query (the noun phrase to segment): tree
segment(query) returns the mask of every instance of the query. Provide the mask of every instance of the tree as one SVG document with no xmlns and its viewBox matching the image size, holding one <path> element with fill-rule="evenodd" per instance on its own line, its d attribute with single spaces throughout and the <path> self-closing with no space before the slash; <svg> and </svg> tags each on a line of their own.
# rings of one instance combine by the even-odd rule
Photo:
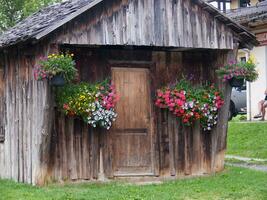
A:
<svg viewBox="0 0 267 200">
<path fill-rule="evenodd" d="M 49 5 L 53 3 L 61 2 L 63 0 L 24 0 L 23 13 L 23 17 L 26 17 L 30 15 L 40 9 Z"/>
<path fill-rule="evenodd" d="M 0 0 L 0 32 L 4 31 L 9 28 L 13 26 L 20 21 L 38 10 L 50 4 L 58 2 L 60 2 L 63 0 Z"/>
<path fill-rule="evenodd" d="M 24 3 L 24 0 L 0 0 L 0 8 L 1 6 L 0 13 L 0 30 L 2 31 L 12 26 L 21 19 L 22 12 L 22 8 Z"/>
</svg>

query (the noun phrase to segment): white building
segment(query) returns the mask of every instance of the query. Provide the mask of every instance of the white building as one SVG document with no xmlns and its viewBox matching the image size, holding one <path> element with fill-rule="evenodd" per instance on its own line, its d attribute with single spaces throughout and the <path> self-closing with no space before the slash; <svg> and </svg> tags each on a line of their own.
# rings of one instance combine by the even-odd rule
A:
<svg viewBox="0 0 267 200">
<path fill-rule="evenodd" d="M 252 120 L 254 115 L 258 113 L 258 102 L 264 98 L 264 91 L 267 87 L 267 1 L 258 2 L 254 1 L 249 2 L 248 7 L 243 7 L 247 4 L 242 4 L 241 0 L 231 0 L 231 11 L 227 13 L 228 16 L 237 22 L 246 27 L 252 32 L 256 35 L 259 42 L 259 46 L 254 48 L 253 50 L 249 51 L 245 49 L 238 52 L 239 59 L 247 59 L 249 55 L 253 55 L 257 61 L 257 67 L 259 72 L 259 76 L 258 80 L 252 83 L 247 83 L 247 114 L 248 120 Z"/>
</svg>

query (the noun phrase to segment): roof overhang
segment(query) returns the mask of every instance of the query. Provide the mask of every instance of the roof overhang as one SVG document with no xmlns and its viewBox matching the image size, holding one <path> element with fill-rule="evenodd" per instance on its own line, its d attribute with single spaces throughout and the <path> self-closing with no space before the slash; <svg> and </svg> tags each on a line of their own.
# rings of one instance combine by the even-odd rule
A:
<svg viewBox="0 0 267 200">
<path fill-rule="evenodd" d="M 234 21 L 221 12 L 211 5 L 206 2 L 202 0 L 191 0 L 195 3 L 211 14 L 217 19 L 223 23 L 232 30 L 235 34 L 235 41 L 239 42 L 240 44 L 240 48 L 247 48 L 251 49 L 253 46 L 258 45 L 258 43 L 256 39 L 254 34 L 250 32 L 244 27 Z M 9 46 L 16 45 L 20 43 L 29 42 L 29 41 L 33 42 L 37 42 L 50 34 L 54 31 L 58 29 L 65 24 L 69 22 L 77 17 L 105 0 L 94 0 L 76 11 L 70 14 L 66 17 L 57 23 L 52 25 L 49 27 L 36 33 L 34 33 L 28 37 L 23 38 L 23 37 L 18 40 L 8 43 L 2 42 L 4 43 L 0 43 L 0 48 L 4 48 Z"/>
</svg>

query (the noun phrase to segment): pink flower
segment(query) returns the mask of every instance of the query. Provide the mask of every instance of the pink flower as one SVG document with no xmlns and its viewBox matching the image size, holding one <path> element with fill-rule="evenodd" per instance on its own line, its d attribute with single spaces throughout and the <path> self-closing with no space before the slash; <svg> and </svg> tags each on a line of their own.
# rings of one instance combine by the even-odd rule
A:
<svg viewBox="0 0 267 200">
<path fill-rule="evenodd" d="M 175 104 L 173 103 L 169 103 L 169 105 L 167 106 L 171 107 L 175 107 Z"/>
<path fill-rule="evenodd" d="M 164 96 L 163 95 L 162 91 L 158 90 L 157 92 L 157 96 L 160 97 Z"/>
</svg>

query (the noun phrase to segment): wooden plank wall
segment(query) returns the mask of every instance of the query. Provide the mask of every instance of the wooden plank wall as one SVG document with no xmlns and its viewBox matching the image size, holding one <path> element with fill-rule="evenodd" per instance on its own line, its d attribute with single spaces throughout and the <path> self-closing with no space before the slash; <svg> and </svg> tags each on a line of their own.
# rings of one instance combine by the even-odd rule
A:
<svg viewBox="0 0 267 200">
<path fill-rule="evenodd" d="M 22 182 L 37 184 L 38 178 L 43 176 L 42 173 L 46 165 L 40 161 L 46 148 L 45 143 L 51 132 L 49 127 L 50 121 L 53 117 L 51 103 L 52 98 L 51 96 L 52 92 L 46 81 L 42 82 L 33 80 L 33 76 L 32 69 L 37 59 L 40 55 L 44 56 L 44 54 L 38 54 L 41 52 L 47 53 L 48 49 L 34 49 L 35 51 L 29 52 L 14 48 L 7 51 L 5 55 L 4 70 L 5 68 L 5 79 L 1 82 L 3 87 L 3 96 L 4 98 L 1 106 L 4 107 L 4 115 L 0 117 L 4 123 L 5 139 L 4 143 L 0 143 L 0 178 L 7 178 Z"/>
<path fill-rule="evenodd" d="M 32 80 L 32 68 L 40 55 L 45 55 L 53 51 L 53 47 L 42 49 L 38 49 L 32 52 L 21 52 L 16 49 L 10 50 L 6 57 L 4 72 L 5 76 L 2 89 L 4 100 L 3 118 L 5 134 L 5 142 L 0 144 L 0 178 L 11 178 L 18 181 L 36 184 L 42 184 L 47 181 L 84 180 L 98 179 L 99 167 L 99 148 L 103 148 L 104 166 L 104 172 L 107 177 L 113 178 L 112 151 L 112 142 L 107 132 L 95 129 L 91 129 L 78 120 L 65 118 L 59 113 L 55 113 L 53 98 L 54 92 L 47 82 L 40 82 Z M 198 51 L 170 52 L 143 50 L 122 50 L 78 48 L 68 49 L 75 54 L 77 65 L 81 73 L 80 81 L 96 82 L 110 76 L 110 67 L 116 63 L 126 68 L 128 63 L 137 63 L 136 68 L 144 63 L 149 63 L 151 74 L 151 94 L 154 99 L 156 89 L 180 78 L 182 74 L 187 76 L 191 74 L 195 76 L 193 80 L 195 84 L 209 80 L 215 82 L 215 69 L 232 55 L 231 51 Z M 226 146 L 227 116 L 226 112 L 229 105 L 225 105 L 224 111 L 219 115 L 223 119 L 213 133 L 205 134 L 200 132 L 197 124 L 192 128 L 184 128 L 173 116 L 154 107 L 155 131 L 154 141 L 155 153 L 155 175 L 181 176 L 214 172 L 223 168 L 223 157 Z M 224 92 L 229 99 L 229 87 Z M 221 83 L 221 88 L 226 88 Z M 43 54 L 37 52 L 46 52 Z"/>
<path fill-rule="evenodd" d="M 189 127 L 183 126 L 181 122 L 169 112 L 160 110 L 162 111 L 159 111 L 157 129 L 159 135 L 160 151 L 160 175 L 165 176 L 174 176 L 197 175 L 207 174 L 211 172 L 211 134 L 207 133 L 203 133 L 200 128 L 199 123 L 195 123 L 193 127 Z"/>
<path fill-rule="evenodd" d="M 108 133 L 103 134 L 104 137 L 100 139 L 102 132 L 100 129 L 94 129 L 87 126 L 80 119 L 72 119 L 64 116 L 57 111 L 53 127 L 50 150 L 50 153 L 48 157 L 49 161 L 49 165 L 45 181 L 55 181 L 73 180 L 71 181 L 80 180 L 90 180 L 98 178 L 99 168 L 99 150 L 100 146 L 103 146 L 103 140 L 105 140 L 108 135 Z M 76 65 L 79 71 L 79 81 L 94 82 L 102 80 L 110 76 L 110 70 L 107 65 L 107 61 L 103 52 L 97 54 L 85 49 L 66 50 L 75 54 Z"/>
<path fill-rule="evenodd" d="M 212 160 L 211 165 L 211 169 L 216 172 L 217 171 L 221 171 L 224 167 L 224 158 L 226 149 L 227 141 L 228 119 L 228 113 L 230 105 L 231 95 L 232 91 L 232 87 L 229 84 L 220 82 L 217 80 L 218 85 L 219 85 L 222 92 L 223 92 L 225 104 L 223 106 L 219 114 L 218 123 L 215 129 L 213 129 L 212 134 L 212 152 L 211 156 Z M 237 44 L 234 44 L 234 51 L 224 52 L 226 53 L 221 54 L 217 57 L 219 58 L 213 61 L 213 65 L 216 66 L 222 66 L 230 62 L 228 61 L 236 60 L 238 51 Z"/>
<path fill-rule="evenodd" d="M 56 43 L 65 44 L 96 45 L 122 45 L 145 46 L 176 47 L 210 48 L 219 49 L 233 49 L 233 33 L 228 27 L 202 8 L 197 5 L 190 0 L 115 0 L 113 1 L 105 1 L 101 3 L 75 19 L 66 25 L 58 31 L 54 38 Z"/>
<path fill-rule="evenodd" d="M 227 51 L 172 52 L 137 50 L 114 50 L 78 48 L 67 50 L 75 54 L 78 67 L 81 73 L 80 80 L 83 81 L 94 82 L 110 76 L 110 66 L 117 66 L 127 67 L 127 63 L 136 63 L 136 67 L 142 67 L 142 63 L 150 63 L 152 99 L 154 97 L 156 89 L 180 78 L 183 73 L 186 76 L 193 74 L 193 82 L 198 83 L 208 81 L 218 81 L 215 77 L 215 71 L 216 67 L 222 65 L 227 56 Z M 188 127 L 183 127 L 177 119 L 170 114 L 157 108 L 153 107 L 153 111 L 155 120 L 156 134 L 154 138 L 155 156 L 155 175 L 168 176 L 175 176 L 196 175 L 214 172 L 223 168 L 223 162 L 220 162 L 224 155 L 227 121 L 223 121 L 218 129 L 212 133 L 203 133 L 199 128 L 199 123 L 192 128 Z M 56 118 L 55 130 L 52 139 L 48 179 L 57 180 L 76 180 L 83 179 L 87 180 L 97 178 L 99 170 L 99 148 L 102 147 L 104 156 L 104 169 L 105 177 L 113 178 L 112 153 L 112 142 L 107 132 L 89 128 L 77 120 L 66 119 L 62 116 Z M 226 85 L 220 85 L 223 89 Z M 219 155 L 219 159 L 214 159 Z M 227 104 L 224 109 L 227 110 Z"/>
<path fill-rule="evenodd" d="M 97 179 L 98 175 L 99 151 L 99 131 L 92 128 L 90 128 L 79 119 L 72 119 L 66 118 L 59 113 L 57 113 L 56 119 L 56 129 L 54 129 L 52 137 L 52 144 L 50 150 L 50 160 L 48 173 L 50 174 L 50 180 L 83 180 Z"/>
<path fill-rule="evenodd" d="M 155 116 L 156 116 L 157 129 L 159 148 L 159 167 L 160 175 L 173 176 L 196 175 L 211 173 L 222 170 L 224 166 L 224 153 L 226 149 L 227 119 L 227 112 L 229 109 L 229 105 L 231 93 L 231 89 L 229 85 L 221 82 L 216 78 L 215 73 L 216 68 L 223 65 L 228 61 L 235 58 L 235 53 L 224 51 L 207 51 L 206 53 L 202 52 L 178 52 L 174 53 L 154 52 L 153 57 L 157 62 L 156 72 L 157 88 L 173 81 L 182 74 L 192 77 L 192 81 L 195 83 L 216 82 L 224 93 L 226 103 L 219 114 L 219 122 L 216 128 L 210 133 L 201 131 L 198 122 L 192 127 L 183 127 L 179 121 L 169 113 L 156 108 Z"/>
</svg>

